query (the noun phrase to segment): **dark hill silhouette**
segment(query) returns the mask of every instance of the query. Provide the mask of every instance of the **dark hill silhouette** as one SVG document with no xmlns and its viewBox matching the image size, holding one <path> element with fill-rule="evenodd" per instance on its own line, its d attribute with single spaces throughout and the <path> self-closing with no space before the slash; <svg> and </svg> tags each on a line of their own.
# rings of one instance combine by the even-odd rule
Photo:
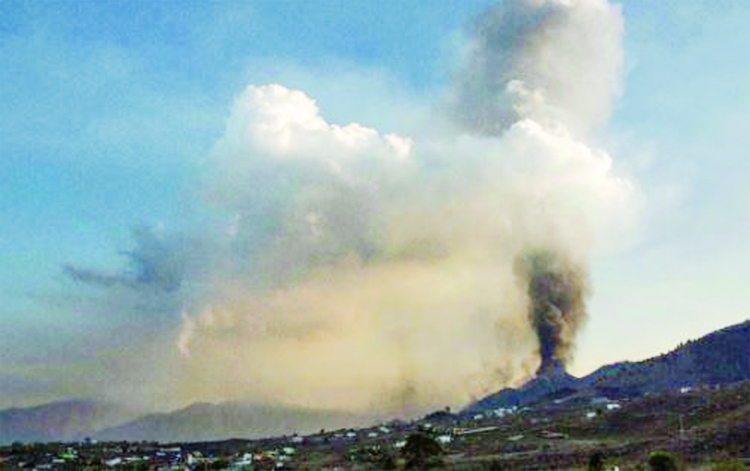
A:
<svg viewBox="0 0 750 471">
<path fill-rule="evenodd" d="M 650 392 L 666 392 L 686 387 L 709 386 L 734 383 L 750 379 L 750 320 L 739 324 L 718 330 L 699 339 L 682 344 L 669 353 L 638 362 L 621 362 L 605 366 L 580 379 L 569 375 L 560 367 L 541 373 L 518 389 L 505 389 L 479 400 L 466 408 L 464 413 L 475 413 L 500 407 L 527 406 L 547 400 L 559 399 L 575 395 L 588 396 L 602 396 L 612 398 L 635 397 Z"/>
<path fill-rule="evenodd" d="M 562 364 L 557 363 L 541 371 L 531 380 L 518 389 L 507 388 L 484 398 L 467 407 L 464 412 L 470 414 L 479 413 L 485 410 L 490 410 L 502 407 L 525 406 L 551 396 L 557 396 L 561 391 L 575 393 L 579 389 L 580 380 L 566 372 Z"/>
<path fill-rule="evenodd" d="M 610 388 L 634 389 L 646 392 L 655 392 L 672 389 L 702 385 L 728 384 L 750 379 L 750 320 L 711 333 L 699 339 L 682 344 L 669 353 L 639 362 L 623 362 L 603 367 L 582 379 L 585 385 L 603 389 Z"/>
</svg>

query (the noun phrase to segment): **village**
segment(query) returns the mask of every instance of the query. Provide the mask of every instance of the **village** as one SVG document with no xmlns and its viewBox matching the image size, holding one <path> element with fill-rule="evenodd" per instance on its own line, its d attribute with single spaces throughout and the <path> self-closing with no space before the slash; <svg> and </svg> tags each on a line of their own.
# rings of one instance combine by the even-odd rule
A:
<svg viewBox="0 0 750 471">
<path fill-rule="evenodd" d="M 750 384 L 742 383 L 722 390 L 682 388 L 666 394 L 650 395 L 641 398 L 613 400 L 603 397 L 569 401 L 557 399 L 526 407 L 504 407 L 476 414 L 454 413 L 445 408 L 413 421 L 396 420 L 359 429 L 324 430 L 308 435 L 293 435 L 255 440 L 237 439 L 216 442 L 163 444 L 152 442 L 97 442 L 88 438 L 74 443 L 16 444 L 0 448 L 0 470 L 148 470 L 152 471 L 245 470 L 354 470 L 424 468 L 438 466 L 448 469 L 587 469 L 587 463 L 595 453 L 605 457 L 606 469 L 641 469 L 649 451 L 668 450 L 690 465 L 722 458 L 731 450 L 741 458 L 748 458 L 750 431 L 740 437 L 706 426 L 745 407 L 750 396 Z M 435 451 L 424 452 L 435 456 L 420 456 L 420 467 L 413 466 L 414 450 L 407 444 L 416 437 L 428 440 Z M 720 437 L 727 443 L 716 443 Z"/>
<path fill-rule="evenodd" d="M 0 449 L 0 469 L 65 470 L 73 469 L 156 470 L 192 470 L 215 469 L 241 470 L 270 469 L 315 469 L 329 461 L 332 469 L 354 467 L 370 464 L 377 466 L 391 460 L 395 468 L 410 435 L 421 434 L 432 437 L 446 453 L 472 442 L 480 435 L 495 434 L 508 428 L 507 420 L 514 416 L 532 413 L 532 408 L 507 407 L 468 417 L 451 413 L 450 409 L 434 412 L 417 421 L 408 422 L 397 420 L 367 428 L 324 431 L 306 436 L 295 435 L 257 440 L 234 440 L 219 442 L 176 444 L 161 444 L 153 442 L 100 442 L 90 439 L 72 443 L 26 444 L 17 443 Z M 620 409 L 620 403 L 598 400 L 592 402 L 592 410 L 585 413 L 582 417 L 592 418 L 603 410 Z M 565 434 L 544 429 L 529 438 L 554 440 L 567 438 Z M 525 439 L 526 435 L 514 433 L 506 437 L 507 442 L 518 443 Z M 534 425 L 548 421 L 530 416 L 527 423 Z"/>
</svg>

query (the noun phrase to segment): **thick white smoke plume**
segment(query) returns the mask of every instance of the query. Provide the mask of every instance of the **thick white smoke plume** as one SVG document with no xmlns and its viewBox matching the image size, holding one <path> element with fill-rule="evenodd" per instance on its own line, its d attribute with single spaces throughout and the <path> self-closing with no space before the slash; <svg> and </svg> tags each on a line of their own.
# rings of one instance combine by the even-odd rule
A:
<svg viewBox="0 0 750 471">
<path fill-rule="evenodd" d="M 451 100 L 459 126 L 454 134 L 424 142 L 378 131 L 359 124 L 337 125 L 325 121 L 312 97 L 280 85 L 250 86 L 235 101 L 225 134 L 213 152 L 212 203 L 235 216 L 228 233 L 233 268 L 215 272 L 207 299 L 188 308 L 177 344 L 185 356 L 179 390 L 194 400 L 244 399 L 341 408 L 415 412 L 442 405 L 459 405 L 485 392 L 523 377 L 539 365 L 537 340 L 529 323 L 527 288 L 517 281 L 513 265 L 525 252 L 543 248 L 585 267 L 595 240 L 634 216 L 633 191 L 629 182 L 613 174 L 610 156 L 584 143 L 585 132 L 605 119 L 620 82 L 622 20 L 618 9 L 603 0 L 518 0 L 490 11 L 481 19 Z"/>
</svg>

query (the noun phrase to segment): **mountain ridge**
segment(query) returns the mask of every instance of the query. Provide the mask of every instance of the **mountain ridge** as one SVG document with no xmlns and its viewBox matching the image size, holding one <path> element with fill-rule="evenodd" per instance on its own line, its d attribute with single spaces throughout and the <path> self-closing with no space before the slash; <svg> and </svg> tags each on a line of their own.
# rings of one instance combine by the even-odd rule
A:
<svg viewBox="0 0 750 471">
<path fill-rule="evenodd" d="M 615 399 L 669 391 L 685 387 L 710 386 L 728 384 L 750 379 L 750 319 L 740 323 L 719 329 L 694 340 L 684 342 L 667 353 L 637 362 L 625 361 L 602 366 L 589 375 L 579 378 L 567 374 L 563 376 L 557 371 L 542 373 L 517 389 L 506 388 L 476 401 L 465 408 L 464 413 L 475 413 L 503 407 L 527 406 L 547 396 L 557 394 L 557 398 L 577 395 L 600 396 Z M 545 384 L 545 388 L 540 391 L 539 383 Z M 563 394 L 567 388 L 569 394 Z"/>
<path fill-rule="evenodd" d="M 0 443 L 9 443 L 15 441 L 28 442 L 62 441 L 79 439 L 93 434 L 96 430 L 114 425 L 134 418 L 140 413 L 121 405 L 87 399 L 70 399 L 24 408 L 16 407 L 0 410 Z"/>
<path fill-rule="evenodd" d="M 331 429 L 358 426 L 375 419 L 369 416 L 347 412 L 291 406 L 280 406 L 236 402 L 214 403 L 194 403 L 173 412 L 148 414 L 127 423 L 99 431 L 93 437 L 100 440 L 115 441 L 123 440 L 136 441 L 187 442 L 230 439 L 235 438 L 260 438 L 268 436 L 316 432 L 322 428 Z"/>
<path fill-rule="evenodd" d="M 143 440 L 169 442 L 186 441 L 205 441 L 235 438 L 257 438 L 266 436 L 314 432 L 322 428 L 331 429 L 356 427 L 375 422 L 380 418 L 373 415 L 281 405 L 265 405 L 237 402 L 210 403 L 198 402 L 177 410 L 143 415 L 118 405 L 82 399 L 70 399 L 32 407 L 0 410 L 0 444 L 14 442 L 70 441 L 90 437 L 102 440 Z M 561 365 L 553 365 L 518 389 L 506 388 L 468 405 L 462 412 L 466 414 L 475 414 L 503 407 L 521 407 L 579 397 L 605 397 L 612 399 L 632 397 L 689 387 L 718 385 L 750 380 L 750 320 L 709 333 L 695 340 L 684 342 L 670 352 L 638 362 L 626 361 L 605 365 L 588 375 L 578 378 L 569 375 Z"/>
</svg>

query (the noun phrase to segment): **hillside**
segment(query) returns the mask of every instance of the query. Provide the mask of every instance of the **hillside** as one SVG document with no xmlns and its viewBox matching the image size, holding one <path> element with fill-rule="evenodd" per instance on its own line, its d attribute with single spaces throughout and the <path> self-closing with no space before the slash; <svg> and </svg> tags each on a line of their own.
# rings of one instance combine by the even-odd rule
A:
<svg viewBox="0 0 750 471">
<path fill-rule="evenodd" d="M 603 367 L 581 380 L 585 385 L 603 390 L 637 390 L 643 392 L 665 391 L 686 386 L 728 384 L 750 379 L 750 320 L 742 323 L 716 331 L 696 340 L 687 342 L 666 354 L 639 362 L 623 362 Z"/>
<path fill-rule="evenodd" d="M 155 445 L 149 442 L 115 443 L 46 444 L 27 447 L 0 447 L 0 469 L 30 469 L 29 462 L 39 469 L 89 469 L 99 460 L 127 460 L 128 464 L 112 469 L 218 469 L 230 464 L 229 469 L 248 469 L 248 450 L 253 452 L 253 469 L 278 469 L 277 462 L 284 461 L 283 469 L 313 470 L 326 469 L 369 471 L 388 469 L 409 469 L 402 446 L 415 432 L 441 438 L 442 470 L 469 471 L 501 469 L 535 471 L 586 469 L 592 454 L 603 456 L 607 469 L 644 470 L 650 451 L 665 451 L 676 454 L 683 470 L 742 469 L 737 467 L 717 468 L 715 464 L 726 464 L 728 458 L 750 460 L 750 380 L 718 388 L 700 388 L 686 393 L 673 391 L 630 400 L 605 402 L 620 406 L 615 408 L 602 407 L 600 401 L 553 401 L 499 416 L 491 414 L 481 417 L 463 417 L 441 410 L 412 422 L 394 422 L 351 431 L 328 430 L 301 437 L 280 436 L 256 440 L 236 439 L 232 440 Z"/>
<path fill-rule="evenodd" d="M 541 400 L 562 394 L 570 394 L 576 392 L 580 385 L 580 380 L 567 373 L 561 365 L 557 365 L 556 367 L 541 373 L 518 389 L 507 388 L 484 398 L 472 404 L 465 409 L 463 413 L 470 414 L 478 413 L 484 410 L 495 409 L 502 407 L 525 406 Z"/>
<path fill-rule="evenodd" d="M 604 396 L 612 398 L 635 397 L 650 393 L 668 392 L 685 387 L 726 384 L 750 380 L 750 320 L 716 331 L 696 340 L 685 343 L 668 353 L 639 362 L 621 362 L 605 366 L 585 377 L 578 379 L 559 371 L 543 374 L 533 379 L 519 389 L 505 389 L 479 400 L 466 408 L 467 414 L 502 407 L 531 405 L 536 402 L 576 396 Z"/>
</svg>

